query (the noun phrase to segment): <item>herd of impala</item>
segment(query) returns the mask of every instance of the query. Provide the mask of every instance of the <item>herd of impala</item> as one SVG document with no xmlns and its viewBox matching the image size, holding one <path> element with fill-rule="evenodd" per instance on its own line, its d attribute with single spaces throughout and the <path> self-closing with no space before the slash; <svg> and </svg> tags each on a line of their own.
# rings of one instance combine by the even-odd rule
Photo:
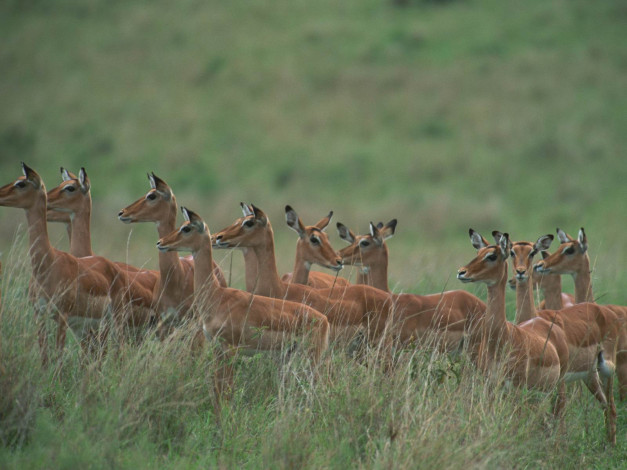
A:
<svg viewBox="0 0 627 470">
<path fill-rule="evenodd" d="M 61 168 L 62 184 L 47 192 L 40 175 L 22 162 L 23 175 L 0 188 L 0 206 L 19 207 L 26 211 L 32 271 L 29 293 L 39 328 L 39 340 L 44 364 L 48 361 L 44 315 L 52 315 L 57 322 L 56 346 L 63 349 L 68 325 L 80 336 L 108 331 L 102 326 L 111 323 L 121 339 L 128 330 L 156 325 L 160 338 L 184 319 L 190 319 L 207 338 L 216 338 L 222 355 L 215 382 L 217 397 L 232 388 L 232 358 L 238 351 L 279 349 L 292 343 L 286 339 L 304 335 L 313 364 L 317 364 L 331 339 L 341 341 L 362 330 L 369 344 L 383 345 L 382 351 L 392 351 L 394 346 L 411 343 L 448 352 L 460 351 L 462 344 L 479 370 L 488 375 L 502 364 L 510 383 L 546 391 L 557 390 L 555 415 L 561 417 L 565 402 L 565 381 L 582 380 L 604 409 L 608 441 L 616 442 L 616 412 L 613 396 L 614 373 L 618 378 L 620 400 L 627 398 L 627 307 L 595 304 L 592 291 L 587 241 L 583 228 L 576 239 L 557 229 L 560 245 L 555 253 L 547 254 L 554 235 L 544 235 L 535 242 L 512 242 L 507 233 L 493 232 L 493 245 L 471 228 L 469 237 L 478 255 L 458 271 L 457 278 L 463 282 L 481 282 L 487 284 L 487 303 L 462 289 L 423 296 L 389 292 L 387 275 L 388 251 L 385 241 L 394 234 L 397 222 L 370 224 L 370 234 L 357 235 L 338 222 L 339 236 L 350 245 L 338 252 L 331 247 L 326 231 L 332 212 L 313 226 L 306 226 L 290 206 L 285 209 L 287 225 L 299 234 L 293 272 L 280 277 L 276 266 L 273 231 L 267 214 L 253 205 L 240 204 L 244 216 L 213 235 L 202 218 L 190 210 L 182 207 L 185 223 L 176 228 L 177 201 L 169 185 L 153 174 L 149 174 L 150 189 L 145 195 L 119 212 L 119 218 L 123 223 L 155 222 L 159 236 L 159 271 L 141 269 L 92 254 L 90 236 L 91 197 L 89 179 L 83 167 L 77 176 Z M 245 291 L 228 287 L 221 269 L 213 260 L 212 249 L 242 249 L 245 262 Z M 69 253 L 53 248 L 48 237 L 47 222 L 66 223 L 70 244 Z M 516 322 L 506 321 L 505 300 L 508 258 L 512 261 L 514 277 L 508 282 L 516 291 Z M 346 264 L 360 267 L 356 284 L 337 276 L 337 272 Z M 560 274 L 572 274 L 575 284 L 575 298 L 561 292 Z M 537 310 L 534 301 L 534 287 L 543 290 L 544 301 Z M 313 263 L 335 271 L 335 275 L 310 270 Z M 180 258 L 177 251 L 192 252 L 192 257 Z M 543 258 L 533 263 L 538 252 Z"/>
</svg>

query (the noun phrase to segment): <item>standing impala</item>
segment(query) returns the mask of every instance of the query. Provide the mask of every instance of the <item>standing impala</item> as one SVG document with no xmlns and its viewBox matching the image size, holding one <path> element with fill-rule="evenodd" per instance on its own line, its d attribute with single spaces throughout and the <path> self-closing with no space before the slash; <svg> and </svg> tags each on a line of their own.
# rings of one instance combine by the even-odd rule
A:
<svg viewBox="0 0 627 470">
<path fill-rule="evenodd" d="M 388 249 L 385 241 L 394 235 L 397 222 L 394 218 L 384 226 L 381 222 L 375 226 L 371 221 L 370 226 L 370 234 L 364 235 L 356 235 L 346 226 L 339 222 L 336 225 L 341 238 L 351 244 L 339 252 L 343 263 L 360 267 L 356 282 L 358 284 L 366 284 L 389 292 L 388 277 Z"/>
<path fill-rule="evenodd" d="M 154 292 L 157 303 L 157 311 L 160 321 L 166 324 L 176 319 L 184 317 L 190 309 L 193 300 L 194 284 L 194 267 L 193 260 L 178 257 L 178 253 L 161 251 L 159 255 L 159 264 L 160 276 Z M 151 173 L 148 177 L 151 189 L 142 197 L 119 212 L 118 216 L 121 221 L 125 223 L 155 222 L 160 239 L 175 230 L 176 226 L 177 206 L 176 199 L 171 189 L 165 181 Z M 217 279 L 222 287 L 226 287 L 226 282 L 222 272 L 218 265 L 214 263 Z"/>
<path fill-rule="evenodd" d="M 563 330 L 569 352 L 569 361 L 566 381 L 582 379 L 604 410 L 608 442 L 616 444 L 616 412 L 613 395 L 613 376 L 615 368 L 618 338 L 621 326 L 618 318 L 611 310 L 592 303 L 581 303 L 563 309 L 536 311 L 533 299 L 533 283 L 531 278 L 533 258 L 538 251 L 547 251 L 553 239 L 553 235 L 546 235 L 539 238 L 536 243 L 524 242 L 513 243 L 511 250 L 512 266 L 516 281 L 516 320 L 517 324 L 539 317 L 555 322 Z"/>
<path fill-rule="evenodd" d="M 404 343 L 422 341 L 435 335 L 440 347 L 447 350 L 457 349 L 462 339 L 466 317 L 472 312 L 481 311 L 484 306 L 480 300 L 465 291 L 456 291 L 426 296 L 417 296 L 408 294 L 394 295 L 366 285 L 351 285 L 318 290 L 304 285 L 284 283 L 279 278 L 275 260 L 273 231 L 270 222 L 264 212 L 252 205 L 253 213 L 238 220 L 214 236 L 214 246 L 221 248 L 245 247 L 256 254 L 259 283 L 256 292 L 265 295 L 307 303 L 328 316 L 330 324 L 335 331 L 348 326 L 363 326 L 367 331 L 371 340 L 378 340 L 387 328 L 394 338 Z"/>
<path fill-rule="evenodd" d="M 469 349 L 474 360 L 482 371 L 489 374 L 499 362 L 504 361 L 506 375 L 515 384 L 548 391 L 558 387 L 558 400 L 556 404 L 556 414 L 561 414 L 565 401 L 564 375 L 566 371 L 568 360 L 568 350 L 562 330 L 557 326 L 541 318 L 536 318 L 519 325 L 514 325 L 506 320 L 505 309 L 505 295 L 507 280 L 507 260 L 510 250 L 508 234 L 493 232 L 496 244 L 491 245 L 478 233 L 470 228 L 469 233 L 472 244 L 478 251 L 477 256 L 469 263 L 458 270 L 457 278 L 464 283 L 473 282 L 481 282 L 487 285 L 488 295 L 486 312 L 473 323 L 469 337 Z"/>
<path fill-rule="evenodd" d="M 317 363 L 328 344 L 328 321 L 323 315 L 313 309 L 302 304 L 264 297 L 232 288 L 222 287 L 216 278 L 212 255 L 211 238 L 208 227 L 200 217 L 186 208 L 182 208 L 185 220 L 181 227 L 160 239 L 157 246 L 161 252 L 180 251 L 191 251 L 195 262 L 194 279 L 194 307 L 202 321 L 202 328 L 207 338 L 221 339 L 219 343 L 226 358 L 218 372 L 216 391 L 218 397 L 232 387 L 232 357 L 241 349 L 265 350 L 278 349 L 289 343 L 289 335 L 294 334 L 302 336 L 310 335 L 313 345 L 312 360 Z"/>
<path fill-rule="evenodd" d="M 591 280 L 590 260 L 587 250 L 588 246 L 586 234 L 582 226 L 576 240 L 558 228 L 556 233 L 561 243 L 556 252 L 535 264 L 534 269 L 541 273 L 568 274 L 573 276 L 575 288 L 575 300 L 577 304 L 584 302 L 594 302 Z M 619 395 L 621 400 L 627 399 L 627 307 L 618 305 L 604 305 L 616 314 L 622 323 L 622 327 L 618 341 L 618 348 L 616 360 L 616 368 L 619 384 Z"/>
<path fill-rule="evenodd" d="M 281 281 L 302 284 L 321 289 L 349 285 L 346 279 L 320 272 L 309 272 L 313 263 L 338 272 L 342 269 L 342 260 L 336 251 L 331 247 L 327 235 L 324 231 L 333 215 L 332 211 L 325 217 L 312 226 L 305 226 L 295 211 L 287 204 L 285 211 L 287 225 L 295 231 L 299 236 L 297 243 L 296 254 L 293 273 L 284 274 Z"/>
<path fill-rule="evenodd" d="M 125 274 L 106 258 L 95 256 L 81 259 L 52 247 L 48 236 L 46 216 L 47 206 L 47 198 L 45 186 L 39 175 L 29 167 L 22 163 L 23 176 L 0 188 L 0 205 L 25 209 L 30 243 L 29 252 L 37 298 L 33 300 L 43 308 L 35 310 L 40 313 L 50 308 L 58 325 L 56 342 L 59 349 L 64 346 L 68 324 L 74 324 L 77 319 L 95 320 L 99 323 L 107 311 L 113 310 L 114 318 L 118 326 L 126 324 L 134 325 L 147 323 L 147 318 L 137 316 L 137 311 L 125 317 L 124 304 L 128 301 Z M 43 361 L 47 362 L 44 322 L 38 317 L 39 329 L 39 338 Z"/>
</svg>

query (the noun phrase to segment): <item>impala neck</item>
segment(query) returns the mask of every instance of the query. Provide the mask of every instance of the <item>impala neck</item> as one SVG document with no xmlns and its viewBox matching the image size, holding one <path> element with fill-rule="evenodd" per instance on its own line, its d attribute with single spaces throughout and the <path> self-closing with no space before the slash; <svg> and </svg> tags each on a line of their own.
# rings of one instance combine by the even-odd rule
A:
<svg viewBox="0 0 627 470">
<path fill-rule="evenodd" d="M 163 252 L 159 251 L 159 258 L 160 282 L 162 291 L 166 289 L 170 284 L 174 288 L 178 289 L 181 283 L 180 279 L 184 276 L 184 273 L 179 256 L 177 252 Z M 175 202 L 166 215 L 161 219 L 156 221 L 157 228 L 159 237 L 162 238 L 176 230 L 176 219 L 177 207 Z"/>
<path fill-rule="evenodd" d="M 199 250 L 192 252 L 194 263 L 194 300 L 203 302 L 211 299 L 213 295 L 221 289 L 213 268 L 213 262 L 211 245 L 210 240 L 199 249 Z"/>
<path fill-rule="evenodd" d="M 311 263 L 306 262 L 297 254 L 294 266 L 292 273 L 292 278 L 291 282 L 293 283 L 307 285 L 308 283 Z"/>
<path fill-rule="evenodd" d="M 562 295 L 562 284 L 560 275 L 552 274 L 545 274 L 540 277 L 540 281 L 536 284 L 542 291 L 545 302 L 545 309 L 558 310 L 563 309 L 561 293 Z"/>
<path fill-rule="evenodd" d="M 575 303 L 590 302 L 594 302 L 594 298 L 591 285 L 590 264 L 589 258 L 587 253 L 585 253 L 579 270 L 573 274 L 575 293 Z"/>
<path fill-rule="evenodd" d="M 89 199 L 88 203 L 84 209 L 78 212 L 73 212 L 71 215 L 72 222 L 71 223 L 70 252 L 73 256 L 80 257 L 93 256 L 91 241 L 90 229 L 91 199 Z"/>
<path fill-rule="evenodd" d="M 253 249 L 249 248 L 242 248 L 245 264 L 245 275 L 246 291 L 253 293 L 257 290 L 258 284 L 258 262 L 257 258 Z"/>
<path fill-rule="evenodd" d="M 518 324 L 536 317 L 537 313 L 535 306 L 533 292 L 533 283 L 530 278 L 526 281 L 522 282 L 518 280 L 516 282 L 516 311 L 515 324 Z"/>
<path fill-rule="evenodd" d="M 486 312 L 484 326 L 487 330 L 488 336 L 491 340 L 498 340 L 505 328 L 507 322 L 505 312 L 505 297 L 507 278 L 507 263 L 503 263 L 503 267 L 500 279 L 493 284 L 487 286 L 487 295 Z"/>
<path fill-rule="evenodd" d="M 266 241 L 263 245 L 254 245 L 253 250 L 257 259 L 258 277 L 256 293 L 262 295 L 270 297 L 282 297 L 284 291 L 284 287 L 278 273 L 276 263 L 273 232 L 269 222 L 268 221 Z"/>
<path fill-rule="evenodd" d="M 364 267 L 359 269 L 356 280 L 356 284 L 363 284 L 371 286 L 387 292 L 389 293 L 387 259 L 386 262 L 376 266 L 376 268 L 370 267 Z"/>
<path fill-rule="evenodd" d="M 46 213 L 47 211 L 46 206 L 47 202 L 44 192 L 43 195 L 34 205 L 26 210 L 29 238 L 29 255 L 31 260 L 31 264 L 34 274 L 45 273 L 53 261 L 54 257 L 54 251 L 50 243 L 47 228 Z"/>
</svg>

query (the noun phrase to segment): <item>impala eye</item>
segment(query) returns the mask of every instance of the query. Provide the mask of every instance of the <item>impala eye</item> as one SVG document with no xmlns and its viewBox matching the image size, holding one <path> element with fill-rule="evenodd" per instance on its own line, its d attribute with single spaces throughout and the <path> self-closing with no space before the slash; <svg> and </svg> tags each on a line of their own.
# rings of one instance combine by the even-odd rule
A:
<svg viewBox="0 0 627 470">
<path fill-rule="evenodd" d="M 368 247 L 370 244 L 371 243 L 367 240 L 363 240 L 358 244 L 362 247 Z"/>
<path fill-rule="evenodd" d="M 567 248 L 562 252 L 565 254 L 569 255 L 574 254 L 575 250 L 576 249 L 572 246 L 571 246 Z"/>
<path fill-rule="evenodd" d="M 24 181 L 20 180 L 21 181 L 18 181 L 13 185 L 19 188 L 23 188 L 26 187 L 26 183 Z"/>
<path fill-rule="evenodd" d="M 152 193 L 149 193 L 146 197 L 146 199 L 151 200 L 155 200 L 156 198 L 156 194 L 151 192 Z"/>
<path fill-rule="evenodd" d="M 490 261 L 496 261 L 497 259 L 497 255 L 496 253 L 492 253 L 492 254 L 486 256 L 485 259 L 489 260 Z"/>
<path fill-rule="evenodd" d="M 250 220 L 246 220 L 243 224 L 244 226 L 249 228 L 254 226 L 254 221 L 249 219 Z"/>
<path fill-rule="evenodd" d="M 191 230 L 191 229 L 189 225 L 186 225 L 181 228 L 181 231 L 185 233 L 189 233 Z"/>
<path fill-rule="evenodd" d="M 310 242 L 314 245 L 316 245 L 320 244 L 320 240 L 317 237 L 313 236 L 310 238 Z"/>
<path fill-rule="evenodd" d="M 77 189 L 73 186 L 69 185 L 68 187 L 67 185 L 64 189 L 69 192 L 73 192 Z"/>
<path fill-rule="evenodd" d="M 514 251 L 512 250 L 510 250 L 510 256 L 514 258 L 515 258 L 516 255 Z"/>
</svg>

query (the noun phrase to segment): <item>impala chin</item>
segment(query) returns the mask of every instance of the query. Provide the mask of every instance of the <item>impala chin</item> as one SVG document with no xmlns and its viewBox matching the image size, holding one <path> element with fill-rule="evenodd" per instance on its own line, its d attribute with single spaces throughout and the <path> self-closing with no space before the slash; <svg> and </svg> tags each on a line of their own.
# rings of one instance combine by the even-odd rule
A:
<svg viewBox="0 0 627 470">
<path fill-rule="evenodd" d="M 122 215 L 118 216 L 120 221 L 126 224 L 128 224 L 132 223 L 132 219 L 130 217 L 120 216 Z"/>
<path fill-rule="evenodd" d="M 336 272 L 338 272 L 342 270 L 343 269 L 343 265 L 333 265 L 332 267 L 330 264 L 327 268 Z"/>
<path fill-rule="evenodd" d="M 474 282 L 473 279 L 465 277 L 466 276 L 462 273 L 458 273 L 457 278 L 459 280 L 464 283 L 469 283 Z"/>
<path fill-rule="evenodd" d="M 534 270 L 539 273 L 544 274 L 548 273 L 551 271 L 550 268 L 547 268 L 543 265 L 536 264 L 534 267 Z"/>
<path fill-rule="evenodd" d="M 156 245 L 160 252 L 166 252 L 171 251 L 169 246 L 165 245 L 162 245 L 161 242 L 157 242 L 157 244 Z"/>
</svg>

